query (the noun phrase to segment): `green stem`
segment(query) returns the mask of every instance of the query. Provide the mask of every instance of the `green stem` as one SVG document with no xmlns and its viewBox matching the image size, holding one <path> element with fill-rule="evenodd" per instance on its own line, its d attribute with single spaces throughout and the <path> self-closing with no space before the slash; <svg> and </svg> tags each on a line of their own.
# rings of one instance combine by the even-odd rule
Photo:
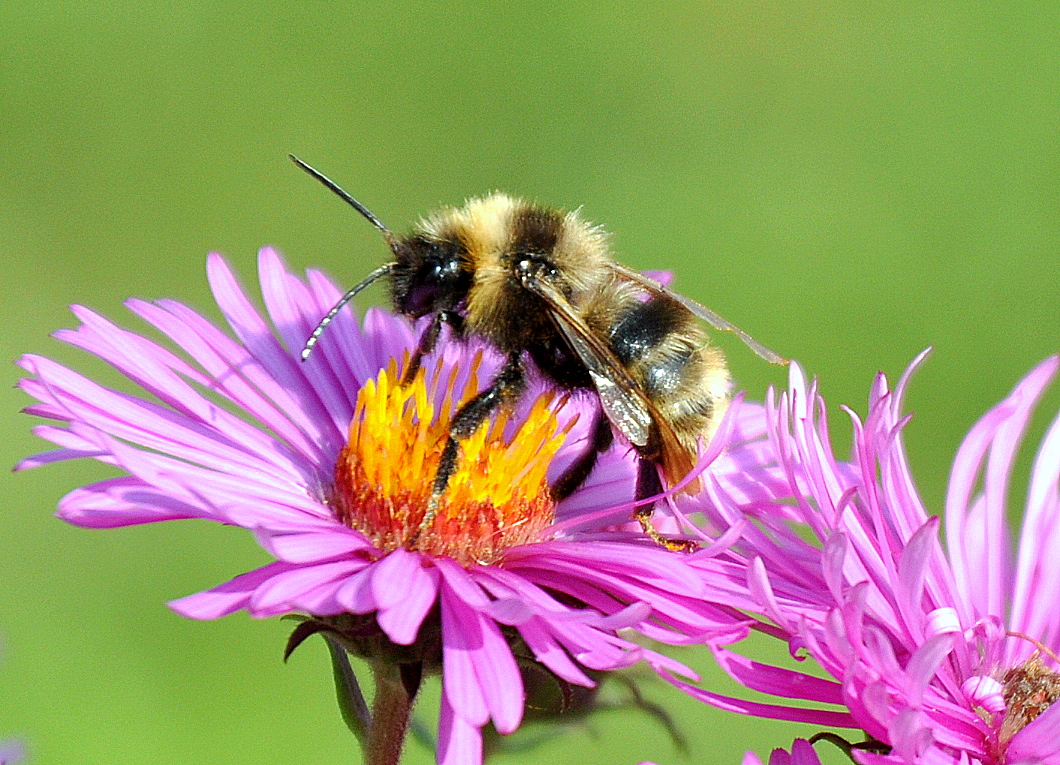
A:
<svg viewBox="0 0 1060 765">
<path fill-rule="evenodd" d="M 365 765 L 398 765 L 408 730 L 414 699 L 403 681 L 398 666 L 381 662 L 372 667 L 376 686 L 372 707 L 371 724 L 365 749 Z"/>
</svg>

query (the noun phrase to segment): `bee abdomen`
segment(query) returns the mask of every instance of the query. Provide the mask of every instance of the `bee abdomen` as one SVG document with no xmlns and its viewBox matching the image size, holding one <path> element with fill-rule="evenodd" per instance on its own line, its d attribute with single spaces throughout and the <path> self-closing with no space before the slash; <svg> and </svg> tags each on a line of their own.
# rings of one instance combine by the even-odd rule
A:
<svg viewBox="0 0 1060 765">
<path fill-rule="evenodd" d="M 685 448 L 695 454 L 699 438 L 709 441 L 728 404 L 729 382 L 723 357 L 718 349 L 707 346 L 707 339 L 695 318 L 677 301 L 665 295 L 656 295 L 647 301 L 633 303 L 618 316 L 610 332 L 609 344 L 616 356 L 626 367 L 634 380 L 671 426 Z"/>
<path fill-rule="evenodd" d="M 696 453 L 697 442 L 702 438 L 704 444 L 711 438 L 726 410 L 729 400 L 731 385 L 724 359 L 720 351 L 712 346 L 695 349 L 683 367 L 683 373 L 676 386 L 667 392 L 659 391 L 653 399 L 664 419 L 669 421 L 678 437 L 689 452 Z"/>
<path fill-rule="evenodd" d="M 630 368 L 657 352 L 666 339 L 675 336 L 690 325 L 688 312 L 677 301 L 660 294 L 645 302 L 634 301 L 617 316 L 609 332 L 609 345 L 620 362 Z"/>
</svg>

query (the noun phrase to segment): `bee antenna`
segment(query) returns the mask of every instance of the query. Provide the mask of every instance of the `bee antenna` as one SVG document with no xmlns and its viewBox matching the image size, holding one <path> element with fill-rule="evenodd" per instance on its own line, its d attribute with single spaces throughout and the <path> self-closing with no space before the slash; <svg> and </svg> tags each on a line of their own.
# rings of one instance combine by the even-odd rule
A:
<svg viewBox="0 0 1060 765">
<path fill-rule="evenodd" d="M 384 238 L 393 250 L 395 242 L 393 235 L 387 227 L 370 211 L 362 204 L 326 176 L 293 154 L 288 154 L 289 158 L 298 166 L 325 186 L 355 209 L 383 234 Z"/>
<path fill-rule="evenodd" d="M 387 263 L 371 272 L 364 280 L 346 292 L 334 306 L 327 313 L 314 329 L 307 340 L 301 352 L 301 361 L 307 360 L 313 349 L 326 329 L 342 308 L 364 289 L 381 277 L 389 275 L 396 264 L 392 263 Z"/>
</svg>

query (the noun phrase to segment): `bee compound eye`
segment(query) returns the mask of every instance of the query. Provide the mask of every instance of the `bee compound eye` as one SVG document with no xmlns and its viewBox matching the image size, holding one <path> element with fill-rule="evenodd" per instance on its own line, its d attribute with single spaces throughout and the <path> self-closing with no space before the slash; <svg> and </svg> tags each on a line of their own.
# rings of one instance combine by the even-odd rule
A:
<svg viewBox="0 0 1060 765">
<path fill-rule="evenodd" d="M 554 265 L 547 260 L 539 256 L 529 255 L 524 255 L 516 261 L 516 273 L 522 278 L 533 278 L 550 280 L 555 278 L 559 272 Z"/>
</svg>

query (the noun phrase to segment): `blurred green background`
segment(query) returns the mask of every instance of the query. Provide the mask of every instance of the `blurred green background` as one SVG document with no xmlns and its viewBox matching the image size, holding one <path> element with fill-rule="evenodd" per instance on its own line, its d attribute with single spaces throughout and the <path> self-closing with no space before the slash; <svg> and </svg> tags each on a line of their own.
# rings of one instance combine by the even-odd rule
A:
<svg viewBox="0 0 1060 765">
<path fill-rule="evenodd" d="M 612 230 L 620 259 L 639 268 L 672 268 L 679 288 L 820 376 L 840 442 L 848 443 L 839 403 L 863 412 L 870 380 L 880 369 L 894 378 L 928 344 L 937 349 L 912 386 L 908 446 L 928 504 L 939 509 L 950 460 L 964 432 L 1033 365 L 1059 348 L 1060 17 L 1054 3 L 668 2 L 474 3 L 88 2 L 6 0 L 0 7 L 0 253 L 4 266 L 0 357 L 42 352 L 91 371 L 101 368 L 47 337 L 73 321 L 65 306 L 76 301 L 135 327 L 120 301 L 129 296 L 176 298 L 211 312 L 203 261 L 208 250 L 222 251 L 252 285 L 257 247 L 275 244 L 295 267 L 318 266 L 350 285 L 385 256 L 375 231 L 285 159 L 293 151 L 337 179 L 397 230 L 438 205 L 497 188 L 583 211 Z M 70 528 L 50 516 L 63 493 L 101 474 L 97 466 L 62 465 L 6 478 L 0 536 L 0 737 L 22 736 L 35 763 L 350 763 L 359 757 L 335 710 L 323 644 L 310 642 L 283 666 L 279 657 L 290 624 L 235 616 L 211 624 L 181 620 L 164 602 L 218 583 L 264 561 L 248 534 L 205 524 L 173 524 L 100 532 Z M 682 761 L 658 724 L 643 715 L 614 713 L 520 760 L 620 763 Z M 812 730 L 729 718 L 654 687 L 692 741 L 692 762 L 737 763 L 745 747 L 762 754 Z M 40 449 L 9 365 L 2 395 L 2 465 Z M 755 399 L 786 378 L 730 338 L 720 338 L 738 381 Z M 410 763 L 431 757 L 413 745 Z"/>
</svg>

